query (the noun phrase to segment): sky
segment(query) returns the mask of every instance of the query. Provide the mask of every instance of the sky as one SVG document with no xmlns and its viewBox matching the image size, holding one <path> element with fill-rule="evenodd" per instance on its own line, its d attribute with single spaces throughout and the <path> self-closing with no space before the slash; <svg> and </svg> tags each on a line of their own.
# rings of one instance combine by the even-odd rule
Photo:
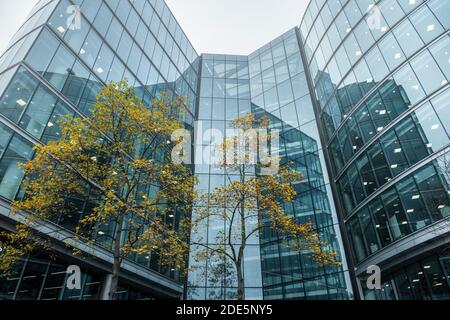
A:
<svg viewBox="0 0 450 320">
<path fill-rule="evenodd" d="M 167 3 L 196 50 L 200 53 L 240 54 L 247 55 L 293 27 L 300 25 L 301 19 L 306 8 L 309 0 L 166 0 Z"/>
<path fill-rule="evenodd" d="M 165 0 L 198 53 L 249 54 L 291 28 L 299 25 L 309 0 Z M 37 0 L 0 0 L 0 55 L 5 50 L 10 39 L 21 26 Z"/>
<path fill-rule="evenodd" d="M 10 40 L 15 33 L 21 26 L 24 23 L 26 18 L 35 4 L 39 1 L 37 0 L 0 0 L 0 54 L 2 54 L 7 47 Z"/>
</svg>

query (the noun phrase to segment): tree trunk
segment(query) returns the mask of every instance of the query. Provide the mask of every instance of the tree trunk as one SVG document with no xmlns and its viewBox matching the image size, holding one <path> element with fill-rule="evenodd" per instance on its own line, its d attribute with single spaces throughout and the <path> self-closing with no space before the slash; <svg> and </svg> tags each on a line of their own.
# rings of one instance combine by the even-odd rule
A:
<svg viewBox="0 0 450 320">
<path fill-rule="evenodd" d="M 123 227 L 123 218 L 121 218 L 118 223 L 117 231 L 113 241 L 113 253 L 114 257 L 112 277 L 111 285 L 110 287 L 108 296 L 109 300 L 116 300 L 116 293 L 118 289 L 119 279 L 122 259 L 121 256 L 121 238 Z"/>
<path fill-rule="evenodd" d="M 238 285 L 237 298 L 240 302 L 241 301 L 245 300 L 244 281 L 244 278 L 242 270 L 241 263 L 238 263 L 237 268 L 237 279 Z"/>
</svg>

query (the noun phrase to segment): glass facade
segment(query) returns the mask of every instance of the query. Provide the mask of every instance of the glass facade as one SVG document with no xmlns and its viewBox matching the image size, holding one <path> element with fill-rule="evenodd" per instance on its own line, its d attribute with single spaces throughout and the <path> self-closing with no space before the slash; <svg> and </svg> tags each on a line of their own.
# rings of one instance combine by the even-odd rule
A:
<svg viewBox="0 0 450 320">
<path fill-rule="evenodd" d="M 197 54 L 164 0 L 39 0 L 0 58 L 0 202 L 7 208 L 10 201 L 22 196 L 20 186 L 23 176 L 18 164 L 33 158 L 33 145 L 59 138 L 58 120 L 68 114 L 87 118 L 98 92 L 109 81 L 127 78 L 147 107 L 162 91 L 187 98 L 184 125 L 194 136 L 195 173 L 199 178 L 198 190 L 210 191 L 236 177 L 209 165 L 205 149 L 212 139 L 205 134 L 211 128 L 222 132 L 231 127 L 231 121 L 249 112 L 269 117 L 273 128 L 279 129 L 281 161 L 294 163 L 306 179 L 294 186 L 299 195 L 292 204 L 285 204 L 285 211 L 299 222 L 312 221 L 323 239 L 336 251 L 342 263 L 341 268 L 321 267 L 306 253 L 291 252 L 281 238 L 268 228 L 253 238 L 245 253 L 245 295 L 247 299 L 347 299 L 353 296 L 350 278 L 354 277 L 354 295 L 364 299 L 446 299 L 450 297 L 448 252 L 434 241 L 450 232 L 446 223 L 450 217 L 450 63 L 450 0 L 311 0 L 299 28 L 294 28 L 248 56 Z M 15 276 L 0 285 L 0 297 L 6 299 L 86 299 L 99 297 L 106 274 L 86 264 L 83 273 L 83 289 L 71 297 L 60 288 L 62 269 L 71 259 L 63 255 L 54 261 L 44 257 L 29 256 L 17 268 Z M 192 272 L 188 275 L 186 299 L 235 299 L 236 279 L 224 256 L 197 264 L 191 259 Z M 156 255 L 130 256 L 128 262 L 179 287 L 177 294 L 181 296 L 183 279 L 177 271 L 161 267 Z M 165 296 L 139 286 L 138 277 L 122 284 L 122 299 L 151 299 Z M 365 287 L 365 266 L 377 263 L 383 270 L 383 290 L 371 291 Z M 70 221 L 57 221 L 68 230 L 73 230 L 79 219 L 93 207 L 91 199 L 76 199 L 79 208 Z M 227 227 L 224 222 L 210 219 L 199 236 L 214 246 L 217 233 Z M 114 232 L 115 225 L 99 224 L 97 244 L 108 250 L 110 244 L 107 235 Z"/>
<path fill-rule="evenodd" d="M 308 67 L 314 87 L 315 103 L 331 168 L 342 219 L 345 224 L 357 277 L 364 278 L 364 271 L 359 268 L 369 263 L 384 266 L 389 263 L 383 256 L 393 247 L 401 248 L 402 243 L 407 243 L 409 238 L 447 219 L 449 215 L 450 196 L 447 164 L 449 147 L 448 104 L 450 67 L 448 58 L 450 17 L 448 13 L 450 0 L 413 1 L 393 0 L 371 1 L 326 1 L 312 0 L 300 27 Z M 401 259 L 400 248 L 395 262 L 392 266 L 393 257 L 384 273 L 391 274 L 398 271 L 399 275 L 395 282 L 397 292 L 387 290 L 394 284 L 387 283 L 382 292 L 369 292 L 361 287 L 365 282 L 359 279 L 362 298 L 408 299 L 401 287 L 404 276 L 419 265 L 404 268 L 408 264 Z M 431 299 L 448 298 L 449 291 L 447 282 L 427 280 L 428 291 L 411 295 L 416 298 Z M 413 276 L 408 290 L 418 286 Z M 433 294 L 434 287 L 439 287 L 441 293 Z M 420 239 L 413 239 L 420 244 Z"/>
<path fill-rule="evenodd" d="M 296 168 L 306 178 L 295 186 L 298 196 L 293 203 L 285 204 L 285 211 L 299 223 L 312 222 L 324 240 L 338 253 L 338 259 L 344 263 L 340 268 L 322 267 L 313 261 L 310 254 L 291 251 L 281 236 L 270 230 L 270 221 L 262 221 L 266 227 L 259 235 L 252 238 L 245 251 L 244 263 L 245 299 L 265 299 L 270 300 L 293 299 L 348 299 L 351 292 L 348 271 L 329 182 L 313 107 L 295 28 L 247 56 L 202 55 L 200 94 L 198 113 L 199 125 L 196 150 L 196 173 L 200 179 L 199 191 L 208 192 L 239 177 L 230 173 L 218 171 L 217 167 L 199 164 L 209 153 L 204 151 L 212 138 L 204 134 L 210 129 L 218 129 L 223 134 L 227 128 L 232 128 L 230 121 L 250 112 L 257 116 L 267 116 L 271 121 L 271 128 L 280 131 L 280 156 L 283 163 L 295 163 Z M 236 277 L 234 268 L 223 256 L 218 263 L 216 257 L 198 263 L 193 256 L 200 247 L 192 246 L 191 263 L 192 270 L 188 282 L 188 299 L 236 299 Z M 216 245 L 216 233 L 226 231 L 226 222 L 209 219 L 204 228 L 204 234 L 193 234 L 193 242 L 203 239 L 209 247 Z"/>
<path fill-rule="evenodd" d="M 0 59 L 0 200 L 7 208 L 9 201 L 23 196 L 19 189 L 23 175 L 17 163 L 25 162 L 33 157 L 33 145 L 57 139 L 61 133 L 57 121 L 68 114 L 83 117 L 89 116 L 99 90 L 110 80 L 118 81 L 124 78 L 133 86 L 145 105 L 149 107 L 162 91 L 173 95 L 186 97 L 186 112 L 183 119 L 187 129 L 193 130 L 194 114 L 197 98 L 198 56 L 164 1 L 127 1 L 78 0 L 42 1 L 36 5 L 25 23 L 12 40 L 10 46 Z M 108 275 L 103 271 L 92 272 L 98 285 L 96 290 L 83 287 L 84 292 L 71 297 L 61 290 L 47 295 L 47 284 L 41 281 L 59 274 L 58 270 L 63 268 L 60 262 L 42 258 L 37 259 L 30 257 L 23 261 L 23 269 L 19 266 L 16 272 L 20 277 L 8 279 L 1 293 L 4 299 L 84 299 L 101 297 L 101 285 Z M 131 277 L 120 293 L 120 299 L 144 299 L 154 297 L 171 298 L 182 295 L 182 276 L 174 269 L 160 266 L 158 255 L 149 254 L 131 255 L 126 261 L 142 272 L 161 280 L 149 280 L 143 287 L 137 275 Z M 78 209 L 67 219 L 54 221 L 69 231 L 74 231 L 78 221 L 95 206 L 91 199 L 71 199 Z M 96 226 L 96 243 L 102 250 L 111 248 L 110 235 L 115 232 L 115 225 L 106 222 Z M 86 283 L 95 283 L 88 278 L 93 267 L 86 265 Z M 155 291 L 152 287 L 167 286 L 165 294 Z M 71 261 L 78 262 L 72 257 L 63 257 L 66 266 Z M 53 283 L 55 288 L 62 285 L 63 277 Z M 26 281 L 33 273 L 38 275 L 35 281 Z"/>
<path fill-rule="evenodd" d="M 232 121 L 252 111 L 251 104 L 248 59 L 244 56 L 203 54 L 202 60 L 196 143 L 195 152 L 196 175 L 199 179 L 198 192 L 208 193 L 221 186 L 228 185 L 235 181 L 239 181 L 240 176 L 215 165 L 214 155 L 211 148 L 212 144 L 218 142 L 211 129 L 225 136 L 227 129 L 233 129 Z M 190 266 L 192 270 L 189 276 L 187 298 L 191 300 L 237 300 L 237 276 L 233 263 L 225 256 L 219 256 L 208 251 L 208 261 L 196 261 L 195 254 L 203 248 L 197 244 L 191 246 L 191 253 Z M 245 281 L 245 298 L 253 300 L 263 299 L 262 287 L 260 249 L 258 235 L 250 237 L 244 255 L 243 272 Z M 226 245 L 224 238 L 219 234 L 227 234 L 227 222 L 216 216 L 211 216 L 200 229 L 204 232 L 192 234 L 191 239 L 193 243 L 201 243 L 211 248 L 218 245 Z M 247 170 L 245 175 L 249 177 L 255 175 L 255 171 Z M 223 210 L 232 210 L 232 208 L 223 208 Z M 193 215 L 197 214 L 194 209 Z"/>
</svg>

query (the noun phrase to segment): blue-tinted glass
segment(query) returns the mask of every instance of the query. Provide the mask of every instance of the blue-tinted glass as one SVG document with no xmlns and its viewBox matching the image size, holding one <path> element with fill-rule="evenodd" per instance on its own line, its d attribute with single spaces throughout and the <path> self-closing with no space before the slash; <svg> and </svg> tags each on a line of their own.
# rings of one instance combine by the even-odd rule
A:
<svg viewBox="0 0 450 320">
<path fill-rule="evenodd" d="M 15 75 L 7 89 L 5 91 L 0 102 L 0 113 L 14 122 L 18 121 L 19 118 L 25 107 L 28 103 L 38 84 L 37 80 L 27 71 L 21 68 L 16 75 Z"/>
<path fill-rule="evenodd" d="M 32 99 L 24 115 L 20 121 L 20 126 L 30 133 L 32 135 L 39 139 L 48 123 L 51 114 L 56 104 L 57 98 L 47 89 L 41 85 L 37 90 Z"/>
<path fill-rule="evenodd" d="M 0 162 L 0 195 L 8 199 L 13 200 L 15 197 L 24 174 L 18 164 L 19 162 L 23 163 L 32 158 L 32 144 L 19 136 L 15 136 L 11 141 Z"/>
</svg>

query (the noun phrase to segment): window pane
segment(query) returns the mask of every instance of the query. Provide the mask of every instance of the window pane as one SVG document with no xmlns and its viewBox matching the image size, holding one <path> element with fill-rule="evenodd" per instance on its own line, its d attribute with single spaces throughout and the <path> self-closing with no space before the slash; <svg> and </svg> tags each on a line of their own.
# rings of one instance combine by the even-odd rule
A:
<svg viewBox="0 0 450 320">
<path fill-rule="evenodd" d="M 21 162 L 23 163 L 30 159 L 32 155 L 32 145 L 21 137 L 15 136 L 12 140 L 0 163 L 0 195 L 8 199 L 13 200 L 18 190 L 24 174 L 18 164 Z"/>
<path fill-rule="evenodd" d="M 39 139 L 43 132 L 46 126 L 50 116 L 56 104 L 57 97 L 52 94 L 43 86 L 41 85 L 36 92 L 32 99 L 26 112 L 24 116 L 20 122 L 20 126 L 26 130 L 35 137 Z"/>
</svg>

